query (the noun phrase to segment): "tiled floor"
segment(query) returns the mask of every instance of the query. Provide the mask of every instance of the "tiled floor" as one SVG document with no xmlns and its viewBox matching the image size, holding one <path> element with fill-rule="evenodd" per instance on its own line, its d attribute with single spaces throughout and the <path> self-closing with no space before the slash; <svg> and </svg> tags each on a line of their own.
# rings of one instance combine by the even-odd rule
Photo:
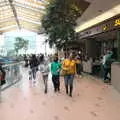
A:
<svg viewBox="0 0 120 120">
<path fill-rule="evenodd" d="M 90 77 L 84 77 L 79 79 L 75 79 L 74 82 L 74 90 L 73 97 L 71 98 L 65 94 L 63 82 L 63 78 L 61 78 L 61 93 L 54 93 L 53 90 L 51 81 L 49 78 L 49 87 L 48 94 L 44 94 L 44 90 L 42 81 L 40 77 L 40 74 L 37 74 L 38 78 L 36 87 L 30 87 L 29 84 L 28 76 L 28 72 L 27 68 L 22 70 L 23 74 L 23 80 L 19 83 L 11 88 L 10 88 L 6 90 L 2 93 L 2 102 L 0 105 L 0 120 L 120 120 L 120 94 L 110 86 L 107 85 L 98 80 L 96 80 Z"/>
</svg>

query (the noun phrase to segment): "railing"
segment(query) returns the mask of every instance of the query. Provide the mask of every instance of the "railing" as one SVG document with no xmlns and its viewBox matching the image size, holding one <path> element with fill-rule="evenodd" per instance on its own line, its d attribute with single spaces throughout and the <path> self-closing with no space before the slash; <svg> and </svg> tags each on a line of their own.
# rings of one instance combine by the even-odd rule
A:
<svg viewBox="0 0 120 120">
<path fill-rule="evenodd" d="M 5 79 L 5 84 L 1 86 L 0 87 L 0 95 L 2 91 L 8 88 L 21 80 L 22 76 L 20 70 L 21 64 L 23 63 L 14 63 L 12 64 L 7 64 L 2 66 L 2 67 L 5 71 L 6 72 Z M 0 96 L 1 98 L 1 94 Z"/>
<path fill-rule="evenodd" d="M 20 70 L 20 66 L 21 68 L 22 63 L 14 63 L 12 64 L 7 64 L 2 66 L 6 73 L 5 78 L 5 84 L 1 86 L 0 87 L 0 102 L 1 100 L 1 92 L 6 89 L 10 87 L 21 80 L 22 76 Z"/>
</svg>

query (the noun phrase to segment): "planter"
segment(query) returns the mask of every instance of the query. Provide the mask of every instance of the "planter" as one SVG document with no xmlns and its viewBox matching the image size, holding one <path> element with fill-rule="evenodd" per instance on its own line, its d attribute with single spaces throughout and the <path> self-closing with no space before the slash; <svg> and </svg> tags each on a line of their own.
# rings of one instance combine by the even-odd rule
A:
<svg viewBox="0 0 120 120">
<path fill-rule="evenodd" d="M 119 92 L 120 92 L 120 62 L 116 62 L 112 64 L 111 69 L 111 81 L 114 88 Z"/>
</svg>

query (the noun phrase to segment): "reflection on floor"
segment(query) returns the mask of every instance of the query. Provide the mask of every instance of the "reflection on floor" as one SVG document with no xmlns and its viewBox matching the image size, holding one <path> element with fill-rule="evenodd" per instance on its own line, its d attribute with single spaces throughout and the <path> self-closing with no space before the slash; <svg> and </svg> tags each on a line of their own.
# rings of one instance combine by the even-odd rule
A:
<svg viewBox="0 0 120 120">
<path fill-rule="evenodd" d="M 19 83 L 12 87 L 6 90 L 2 93 L 2 102 L 0 105 L 0 120 L 120 120 L 120 94 L 115 91 L 112 87 L 105 84 L 98 80 L 96 80 L 90 77 L 85 76 L 79 79 L 76 78 L 74 81 L 74 90 L 73 97 L 71 98 L 65 94 L 65 92 L 63 82 L 63 78 L 61 78 L 61 93 L 54 93 L 51 80 L 49 76 L 49 83 L 48 94 L 44 94 L 44 89 L 42 79 L 39 72 L 37 75 L 37 82 L 35 86 L 31 87 L 28 78 L 28 71 L 27 69 L 23 69 L 23 80 Z"/>
</svg>

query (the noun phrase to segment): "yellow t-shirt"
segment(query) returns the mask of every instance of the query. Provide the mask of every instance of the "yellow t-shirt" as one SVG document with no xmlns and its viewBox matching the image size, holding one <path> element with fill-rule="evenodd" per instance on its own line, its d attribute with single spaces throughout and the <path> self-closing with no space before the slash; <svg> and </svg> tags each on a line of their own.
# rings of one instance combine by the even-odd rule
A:
<svg viewBox="0 0 120 120">
<path fill-rule="evenodd" d="M 65 72 L 66 70 L 66 74 L 75 74 L 76 68 L 76 64 L 75 60 L 64 59 L 62 63 L 62 68 Z"/>
<path fill-rule="evenodd" d="M 79 64 L 82 62 L 80 60 L 76 60 L 76 63 Z"/>
</svg>

